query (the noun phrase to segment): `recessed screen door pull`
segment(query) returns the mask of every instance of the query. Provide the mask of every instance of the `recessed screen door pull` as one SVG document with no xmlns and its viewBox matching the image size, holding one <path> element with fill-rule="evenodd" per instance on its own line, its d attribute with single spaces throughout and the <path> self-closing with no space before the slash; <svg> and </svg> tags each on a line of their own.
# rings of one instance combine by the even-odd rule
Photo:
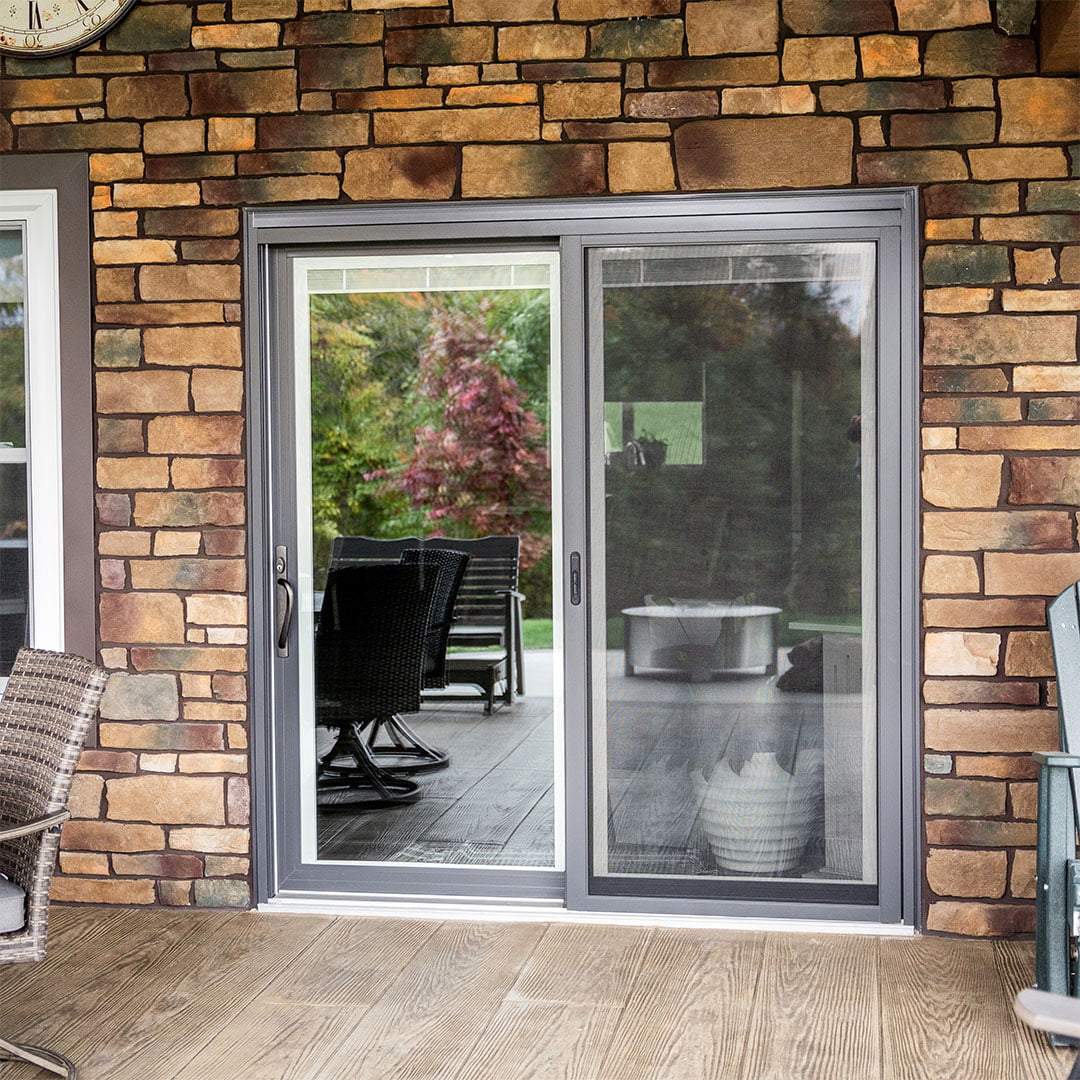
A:
<svg viewBox="0 0 1080 1080">
<path fill-rule="evenodd" d="M 570 600 L 572 605 L 580 605 L 581 601 L 581 557 L 580 553 L 575 551 L 570 553 Z"/>
<path fill-rule="evenodd" d="M 288 569 L 288 551 L 286 546 L 277 546 L 275 550 L 274 570 L 276 577 L 276 601 L 277 623 L 276 652 L 278 657 L 288 657 L 289 653 L 288 642 L 295 605 L 295 592 L 292 585 L 287 579 Z"/>
</svg>

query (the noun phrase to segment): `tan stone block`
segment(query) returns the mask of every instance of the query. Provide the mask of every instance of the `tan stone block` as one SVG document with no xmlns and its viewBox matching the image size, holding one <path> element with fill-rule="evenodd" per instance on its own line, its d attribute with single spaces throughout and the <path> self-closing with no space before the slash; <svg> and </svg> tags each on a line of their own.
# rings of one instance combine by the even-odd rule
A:
<svg viewBox="0 0 1080 1080">
<path fill-rule="evenodd" d="M 612 142 L 608 148 L 608 186 L 612 194 L 637 191 L 673 191 L 676 186 L 670 147 L 667 143 L 655 142 Z"/>
<path fill-rule="evenodd" d="M 563 143 L 513 146 L 465 146 L 462 151 L 462 194 L 464 198 L 493 197 L 563 196 L 599 194 L 605 187 L 605 150 L 601 145 Z"/>
<path fill-rule="evenodd" d="M 779 33 L 778 4 L 775 0 L 694 0 L 686 5 L 685 17 L 686 37 L 690 56 L 709 56 L 743 53 L 776 53 Z"/>
<path fill-rule="evenodd" d="M 925 741 L 927 748 L 951 752 L 1000 753 L 1027 753 L 1055 748 L 1058 742 L 1057 710 L 1024 708 L 965 709 L 928 708 L 924 714 Z"/>
<path fill-rule="evenodd" d="M 1028 600 L 1020 601 L 993 599 L 988 600 L 926 599 L 923 603 L 923 622 L 925 627 L 955 627 L 962 628 L 991 627 L 1011 625 L 1042 625 L 1045 620 L 1044 606 L 1041 601 Z"/>
<path fill-rule="evenodd" d="M 923 450 L 948 450 L 957 448 L 957 429 L 952 427 L 923 427 L 921 441 Z"/>
<path fill-rule="evenodd" d="M 961 154 L 954 150 L 920 149 L 916 150 L 891 150 L 883 152 L 865 152 L 857 155 L 856 168 L 859 181 L 864 184 L 901 182 L 923 184 L 935 181 L 967 180 L 969 171 Z"/>
<path fill-rule="evenodd" d="M 236 265 L 220 264 L 195 264 L 180 266 L 146 266 L 139 271 L 140 294 L 144 300 L 238 300 L 240 296 L 240 267 Z"/>
<path fill-rule="evenodd" d="M 924 783 L 924 812 L 930 816 L 973 817 L 977 818 L 998 817 L 1005 813 L 1006 797 L 1006 786 L 1000 782 L 934 777 L 928 777 Z"/>
<path fill-rule="evenodd" d="M 923 294 L 924 310 L 930 314 L 960 314 L 987 311 L 994 296 L 994 290 L 990 288 L 945 287 L 925 290 Z"/>
<path fill-rule="evenodd" d="M 224 788 L 221 778 L 172 775 L 154 775 L 112 779 L 105 784 L 109 818 L 113 820 L 146 821 L 163 824 L 224 825 Z"/>
<path fill-rule="evenodd" d="M 1018 365 L 1014 370 L 1014 388 L 1020 392 L 1046 392 L 1051 393 L 1080 391 L 1080 365 L 1061 366 L 1057 365 L 1046 366 L 1033 364 L 1031 365 Z"/>
<path fill-rule="evenodd" d="M 99 458 L 96 464 L 96 475 L 98 487 L 106 489 L 142 489 L 153 488 L 161 489 L 169 487 L 169 467 L 167 458 L 131 457 Z"/>
<path fill-rule="evenodd" d="M 222 675 L 214 675 L 213 680 L 213 697 L 228 701 L 246 701 L 247 695 L 246 677 L 242 676 Z"/>
<path fill-rule="evenodd" d="M 241 339 L 239 327 L 227 326 L 178 326 L 172 327 L 149 328 L 145 331 L 143 344 L 145 361 L 149 364 L 166 366 L 191 367 L 202 365 L 212 365 L 237 368 L 241 366 Z"/>
<path fill-rule="evenodd" d="M 100 303 L 104 303 L 135 301 L 135 288 L 134 269 L 129 266 L 115 269 L 98 269 L 95 276 L 97 288 L 97 297 Z"/>
<path fill-rule="evenodd" d="M 890 34 L 874 34 L 858 38 L 864 79 L 914 76 L 921 75 L 921 64 L 919 56 L 919 43 L 917 38 Z"/>
<path fill-rule="evenodd" d="M 997 104 L 995 94 L 995 80 L 988 78 L 973 78 L 954 81 L 952 103 L 954 108 L 994 108 Z"/>
<path fill-rule="evenodd" d="M 1071 363 L 1077 360 L 1076 343 L 1077 321 L 1075 316 L 1057 315 L 981 315 L 968 317 L 951 318 L 925 317 L 924 323 L 923 363 L 931 365 L 990 365 L 1016 362 L 1018 357 L 1038 357 L 1042 363 Z"/>
<path fill-rule="evenodd" d="M 169 847 L 174 850 L 214 853 L 245 854 L 249 851 L 249 830 L 244 828 L 174 828 L 169 830 Z"/>
<path fill-rule="evenodd" d="M 180 676 L 181 692 L 185 698 L 208 698 L 212 696 L 212 676 L 208 675 L 185 673 Z"/>
<path fill-rule="evenodd" d="M 281 25 L 275 22 L 249 22 L 242 25 L 225 24 L 194 26 L 192 30 L 192 47 L 198 49 L 273 49 L 280 43 Z"/>
<path fill-rule="evenodd" d="M 181 774 L 212 773 L 227 773 L 242 774 L 247 772 L 248 765 L 247 756 L 242 754 L 210 753 L 190 753 L 179 755 L 179 766 Z"/>
<path fill-rule="evenodd" d="M 0 107 L 11 109 L 43 107 L 77 106 L 101 102 L 103 98 L 103 80 L 96 78 L 7 78 L 0 87 Z"/>
<path fill-rule="evenodd" d="M 246 706 L 242 704 L 216 701 L 199 701 L 189 701 L 185 705 L 185 716 L 192 720 L 210 721 L 215 723 L 228 724 L 243 723 L 247 718 Z"/>
<path fill-rule="evenodd" d="M 1002 80 L 999 84 L 1001 107 L 1001 122 L 1000 141 L 1006 143 L 1073 142 L 1080 140 L 1080 109 L 1076 106 L 1080 98 L 1080 80 L 1073 78 L 1051 77 L 1034 77 Z"/>
<path fill-rule="evenodd" d="M 98 238 L 127 237 L 138 236 L 138 214 L 134 211 L 99 211 L 94 214 L 94 236 Z"/>
<path fill-rule="evenodd" d="M 243 376 L 241 372 L 227 369 L 199 368 L 192 371 L 191 378 L 191 392 L 196 412 L 240 412 L 243 404 Z"/>
<path fill-rule="evenodd" d="M 1080 289 L 1026 289 L 1020 290 L 1004 289 L 1002 293 L 1002 307 L 1005 311 L 1028 312 L 1072 312 L 1080 310 Z"/>
<path fill-rule="evenodd" d="M 250 871 L 250 860 L 246 858 L 231 856 L 208 855 L 205 860 L 206 875 L 211 876 L 228 876 L 237 875 L 246 876 Z"/>
<path fill-rule="evenodd" d="M 195 154 L 203 152 L 206 148 L 206 125 L 204 120 L 170 120 L 149 122 L 144 125 L 143 147 L 147 154 Z"/>
<path fill-rule="evenodd" d="M 177 258 L 175 241 L 142 239 L 132 240 L 100 240 L 93 244 L 93 252 L 94 262 L 99 265 L 162 263 L 174 263 Z"/>
<path fill-rule="evenodd" d="M 671 120 L 689 117 L 716 116 L 720 111 L 716 92 L 709 90 L 667 90 L 635 93 L 628 93 L 625 98 L 623 109 L 626 116 L 631 118 Z"/>
<path fill-rule="evenodd" d="M 899 30 L 916 31 L 961 28 L 991 22 L 988 0 L 895 0 Z"/>
<path fill-rule="evenodd" d="M 927 240 L 970 240 L 974 238 L 974 218 L 947 218 L 945 219 L 929 219 L 924 222 L 924 234 Z"/>
<path fill-rule="evenodd" d="M 881 147 L 885 145 L 885 138 L 882 123 L 882 118 L 878 116 L 863 116 L 858 118 L 860 148 Z"/>
<path fill-rule="evenodd" d="M 61 848 L 83 851 L 120 852 L 155 851 L 163 849 L 165 841 L 165 831 L 157 825 L 122 824 L 112 822 L 72 820 L 64 825 L 61 838 Z"/>
<path fill-rule="evenodd" d="M 988 552 L 984 558 L 985 591 L 987 595 L 1013 595 L 1054 596 L 1080 577 L 1080 553 L 1067 552 L 1053 553 L 1024 553 Z"/>
<path fill-rule="evenodd" d="M 103 641 L 126 643 L 169 643 L 183 641 L 184 635 L 183 603 L 180 597 L 164 593 L 105 593 L 99 597 L 100 634 Z"/>
<path fill-rule="evenodd" d="M 1040 705 L 1038 684 L 1030 682 L 946 678 L 938 680 L 925 680 L 923 684 L 923 700 L 930 705 L 987 704 L 1020 705 Z M 957 775 L 1016 776 L 1034 776 L 1026 763 L 1021 769 L 1017 759 L 982 755 L 977 758 L 956 758 Z"/>
<path fill-rule="evenodd" d="M 817 37 L 799 38 L 795 37 L 784 40 L 781 66 L 783 78 L 788 82 L 796 83 L 803 82 L 839 81 L 854 79 L 856 72 L 856 57 L 854 39 L 849 37 Z"/>
<path fill-rule="evenodd" d="M 926 872 L 929 886 L 938 896 L 983 897 L 1002 897 L 1006 886 L 1007 856 L 1004 851 L 970 851 L 951 849 L 931 849 L 927 854 Z"/>
<path fill-rule="evenodd" d="M 575 83 L 552 84 L 544 87 L 543 114 L 546 120 L 592 119 L 619 116 L 622 111 L 621 97 L 622 89 L 621 83 L 583 82 Z"/>
<path fill-rule="evenodd" d="M 1080 240 L 1080 217 L 1066 214 L 1043 213 L 1008 217 L 984 216 L 980 224 L 980 235 L 984 241 L 1003 241 L 1013 243 L 1059 243 Z"/>
<path fill-rule="evenodd" d="M 247 732 L 243 726 L 239 724 L 230 724 L 228 727 L 228 743 L 230 748 L 235 749 L 246 749 L 248 746 Z"/>
<path fill-rule="evenodd" d="M 851 120 L 839 117 L 792 116 L 754 119 L 730 118 L 694 121 L 680 125 L 674 133 L 678 173 L 683 190 L 757 188 L 766 176 L 770 187 L 797 187 L 842 186 L 850 183 L 854 130 Z"/>
<path fill-rule="evenodd" d="M 724 88 L 721 97 L 721 111 L 725 114 L 770 115 L 789 115 L 811 113 L 816 110 L 816 98 L 808 84 L 797 84 L 771 87 L 746 87 Z"/>
<path fill-rule="evenodd" d="M 584 58 L 586 51 L 586 27 L 566 24 L 539 24 L 541 25 L 504 27 L 498 29 L 498 56 L 501 61 L 534 61 Z"/>
<path fill-rule="evenodd" d="M 239 459 L 205 458 L 177 458 L 172 459 L 171 475 L 173 486 L 178 489 L 198 489 L 232 487 L 242 487 L 245 483 L 245 462 Z"/>
<path fill-rule="evenodd" d="M 125 556 L 145 556 L 150 554 L 151 538 L 150 533 L 118 530 L 110 530 L 99 533 L 98 540 L 98 552 L 102 555 Z"/>
<path fill-rule="evenodd" d="M 156 902 L 155 881 L 148 879 L 126 878 L 92 878 L 58 877 L 53 879 L 50 897 L 55 902 L 70 902 L 87 904 L 132 905 L 151 905 Z"/>
<path fill-rule="evenodd" d="M 196 594 L 186 598 L 188 622 L 205 625 L 247 625 L 247 602 L 245 597 L 226 594 Z"/>
<path fill-rule="evenodd" d="M 976 180 L 986 180 L 1065 177 L 1069 175 L 1068 162 L 1064 151 L 1057 147 L 1004 148 L 972 148 L 968 152 L 972 178 Z"/>
<path fill-rule="evenodd" d="M 377 114 L 374 119 L 375 139 L 382 144 L 443 143 L 528 142 L 539 138 L 540 110 L 534 106 L 501 106 L 470 109 L 450 109 L 412 110 Z"/>
<path fill-rule="evenodd" d="M 156 556 L 173 556 L 198 554 L 201 544 L 202 532 L 194 531 L 182 531 L 158 530 L 154 535 L 153 551 Z"/>
<path fill-rule="evenodd" d="M 1055 667 L 1049 632 L 1043 631 L 1013 631 L 1008 635 L 1005 660 L 1005 673 L 1010 676 L 1037 677 L 1054 677 Z"/>
<path fill-rule="evenodd" d="M 978 593 L 980 586 L 978 567 L 973 557 L 964 555 L 930 555 L 926 557 L 923 569 L 923 591 L 927 593 Z"/>
<path fill-rule="evenodd" d="M 64 874 L 105 876 L 109 874 L 109 857 L 105 854 L 73 853 L 61 853 L 59 859 L 60 870 Z"/>
<path fill-rule="evenodd" d="M 112 183 L 119 180 L 141 179 L 144 174 L 144 155 L 137 152 L 118 152 L 116 153 L 94 153 L 89 156 L 90 180 L 99 183 Z"/>
<path fill-rule="evenodd" d="M 924 672 L 928 675 L 993 675 L 997 673 L 1001 636 L 993 633 L 978 633 L 940 632 L 926 634 L 924 641 Z"/>
<path fill-rule="evenodd" d="M 1012 869 L 1010 877 L 1010 891 L 1012 896 L 1022 898 L 1031 898 L 1035 896 L 1036 853 L 1029 849 L 1021 849 L 1014 852 Z"/>
<path fill-rule="evenodd" d="M 344 194 L 355 200 L 380 199 L 448 199 L 453 195 L 458 181 L 458 152 L 452 147 L 381 147 L 351 151 L 345 155 Z"/>
<path fill-rule="evenodd" d="M 99 372 L 95 379 L 97 395 L 97 408 L 100 413 L 119 413 L 130 414 L 143 413 L 158 414 L 170 412 L 185 412 L 189 411 L 188 394 L 189 379 L 186 372 L 138 370 L 115 372 Z"/>
<path fill-rule="evenodd" d="M 1017 819 L 1033 821 L 1037 819 L 1037 783 L 1017 783 L 1008 784 L 1011 816 Z"/>
<path fill-rule="evenodd" d="M 101 799 L 104 788 L 103 777 L 89 773 L 80 772 L 73 777 L 67 807 L 74 819 L 98 819 L 101 811 Z"/>
<path fill-rule="evenodd" d="M 1028 424 L 1014 427 L 969 427 L 961 429 L 960 447 L 967 450 L 1080 450 L 1080 430 L 1074 425 L 1043 426 Z"/>
<path fill-rule="evenodd" d="M 1031 250 L 1016 248 L 1013 253 L 1015 270 L 1015 280 L 1018 285 L 1044 285 L 1053 281 L 1057 273 L 1056 261 L 1052 249 L 1042 248 Z"/>
<path fill-rule="evenodd" d="M 1003 456 L 994 454 L 979 455 L 965 454 L 932 454 L 924 457 L 922 473 L 922 497 L 934 505 L 942 507 L 993 507 L 998 504 L 1001 491 Z"/>
<path fill-rule="evenodd" d="M 1069 283 L 1080 283 L 1080 246 L 1063 247 L 1060 256 L 1060 276 L 1062 281 Z"/>
<path fill-rule="evenodd" d="M 146 429 L 149 453 L 184 454 L 239 455 L 242 449 L 243 433 L 243 418 L 238 416 L 212 415 L 180 416 L 181 415 L 156 417 L 149 421 Z"/>
<path fill-rule="evenodd" d="M 538 87 L 533 84 L 488 84 L 470 87 L 452 87 L 447 92 L 446 103 L 450 106 L 471 106 L 526 104 L 532 104 L 538 101 Z"/>
<path fill-rule="evenodd" d="M 1053 511 L 1005 511 L 956 511 L 926 512 L 923 516 L 923 543 L 928 550 L 949 551 L 1005 551 L 1049 549 L 1066 549 L 1072 546 L 1072 528 L 1068 513 Z"/>
<path fill-rule="evenodd" d="M 178 754 L 174 753 L 145 753 L 139 755 L 139 761 L 140 771 L 162 774 L 171 774 L 177 772 Z"/>
<path fill-rule="evenodd" d="M 159 207 L 196 206 L 201 202 L 199 183 L 117 183 L 113 189 L 113 201 L 116 206 L 142 208 Z"/>
<path fill-rule="evenodd" d="M 176 527 L 203 525 L 232 525 L 243 524 L 245 516 L 244 496 L 242 492 L 192 491 L 167 491 L 163 492 L 137 492 L 135 498 L 134 520 L 136 524 L 145 527 L 163 526 Z"/>
<path fill-rule="evenodd" d="M 213 645 L 246 645 L 248 641 L 248 633 L 246 628 L 230 627 L 211 627 L 206 630 L 206 643 Z"/>
<path fill-rule="evenodd" d="M 211 152 L 231 152 L 253 150 L 256 144 L 256 120 L 252 117 L 211 117 L 207 122 L 207 149 Z"/>
</svg>

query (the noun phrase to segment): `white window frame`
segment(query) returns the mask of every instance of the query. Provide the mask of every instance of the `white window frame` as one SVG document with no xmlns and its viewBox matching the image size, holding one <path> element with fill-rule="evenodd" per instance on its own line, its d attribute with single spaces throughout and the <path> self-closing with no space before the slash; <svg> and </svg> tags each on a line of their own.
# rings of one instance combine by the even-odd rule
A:
<svg viewBox="0 0 1080 1080">
<path fill-rule="evenodd" d="M 65 621 L 61 404 L 59 245 L 57 192 L 51 189 L 0 191 L 0 226 L 23 229 L 26 276 L 26 449 L 0 449 L 0 461 L 27 460 L 28 479 L 29 588 L 30 604 L 28 642 L 32 647 L 63 650 Z"/>
</svg>

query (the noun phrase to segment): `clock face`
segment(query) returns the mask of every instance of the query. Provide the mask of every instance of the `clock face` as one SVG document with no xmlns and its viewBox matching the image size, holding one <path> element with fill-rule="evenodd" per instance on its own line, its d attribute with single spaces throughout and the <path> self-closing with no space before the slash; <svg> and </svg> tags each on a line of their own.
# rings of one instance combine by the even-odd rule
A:
<svg viewBox="0 0 1080 1080">
<path fill-rule="evenodd" d="M 0 53 L 22 56 L 44 56 L 76 50 L 101 35 L 114 25 L 135 2 L 135 0 L 0 0 Z"/>
</svg>

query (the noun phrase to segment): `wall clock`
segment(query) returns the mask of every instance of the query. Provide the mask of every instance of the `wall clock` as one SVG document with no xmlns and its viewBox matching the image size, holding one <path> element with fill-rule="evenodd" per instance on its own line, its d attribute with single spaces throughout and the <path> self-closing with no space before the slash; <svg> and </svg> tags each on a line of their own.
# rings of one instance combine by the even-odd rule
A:
<svg viewBox="0 0 1080 1080">
<path fill-rule="evenodd" d="M 0 0 L 0 53 L 21 56 L 48 56 L 77 50 L 97 38 L 115 25 L 137 0 Z"/>
</svg>

